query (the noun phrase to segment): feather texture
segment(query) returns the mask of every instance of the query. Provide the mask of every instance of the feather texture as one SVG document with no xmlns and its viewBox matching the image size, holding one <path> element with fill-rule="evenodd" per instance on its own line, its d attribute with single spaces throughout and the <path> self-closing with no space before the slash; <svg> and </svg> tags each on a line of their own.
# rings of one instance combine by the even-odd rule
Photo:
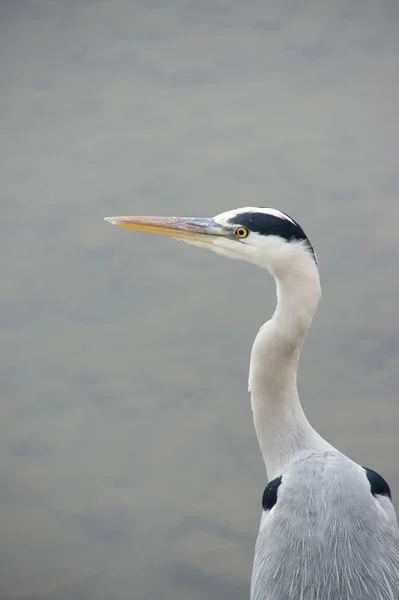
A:
<svg viewBox="0 0 399 600">
<path fill-rule="evenodd" d="M 393 508 L 388 496 L 372 496 L 365 470 L 337 451 L 332 450 L 323 452 L 304 451 L 294 458 L 283 474 L 276 503 L 270 511 L 263 511 L 256 547 L 251 589 L 251 600 L 399 600 L 399 547 L 398 528 Z"/>
</svg>

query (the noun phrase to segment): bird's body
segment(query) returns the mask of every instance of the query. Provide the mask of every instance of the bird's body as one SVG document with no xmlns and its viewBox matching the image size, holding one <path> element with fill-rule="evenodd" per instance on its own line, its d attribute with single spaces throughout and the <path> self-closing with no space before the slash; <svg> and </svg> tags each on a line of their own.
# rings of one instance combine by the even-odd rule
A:
<svg viewBox="0 0 399 600">
<path fill-rule="evenodd" d="M 298 453 L 288 464 L 281 476 L 281 483 L 278 488 L 278 500 L 274 506 L 263 510 L 258 538 L 256 544 L 251 590 L 251 600 L 338 600 L 397 600 L 399 596 L 398 582 L 399 567 L 397 531 L 394 525 L 395 514 L 388 496 L 374 497 L 370 492 L 370 485 L 364 469 L 335 449 L 320 451 L 305 450 Z"/>
<path fill-rule="evenodd" d="M 225 213 L 211 219 L 194 219 L 130 217 L 109 218 L 110 222 L 124 226 L 172 236 L 230 257 L 244 259 L 268 270 L 275 277 L 277 289 L 277 306 L 274 315 L 260 330 L 253 345 L 250 364 L 249 385 L 255 428 L 269 480 L 263 496 L 263 508 L 259 533 L 256 545 L 251 587 L 251 600 L 399 600 L 399 531 L 388 485 L 378 474 L 355 463 L 324 440 L 310 425 L 299 402 L 296 380 L 300 351 L 321 296 L 317 259 L 312 246 L 300 226 L 291 218 L 277 210 L 248 207 Z"/>
</svg>

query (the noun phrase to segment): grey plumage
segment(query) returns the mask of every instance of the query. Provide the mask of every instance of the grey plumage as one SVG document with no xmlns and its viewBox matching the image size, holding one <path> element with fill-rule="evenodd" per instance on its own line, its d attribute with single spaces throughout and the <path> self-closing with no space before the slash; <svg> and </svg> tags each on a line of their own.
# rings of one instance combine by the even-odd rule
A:
<svg viewBox="0 0 399 600">
<path fill-rule="evenodd" d="M 303 451 L 293 460 L 283 474 L 276 505 L 269 511 L 263 511 L 256 547 L 251 590 L 251 600 L 399 600 L 399 554 L 398 531 L 394 512 L 390 499 L 385 496 L 373 497 L 364 469 L 337 451 L 328 450 L 324 452 Z"/>
<path fill-rule="evenodd" d="M 289 216 L 275 209 L 247 207 L 218 215 L 212 219 L 167 218 L 159 217 L 116 217 L 108 219 L 111 223 L 125 227 L 164 234 L 232 258 L 243 259 L 269 271 L 276 281 L 277 303 L 274 315 L 258 332 L 251 352 L 249 384 L 255 429 L 269 479 L 275 483 L 267 490 L 255 552 L 251 589 L 251 600 L 399 600 L 399 534 L 397 521 L 386 482 L 373 471 L 367 471 L 334 448 L 313 429 L 305 415 L 299 400 L 296 379 L 300 352 L 321 296 L 317 258 L 312 245 L 301 227 Z"/>
</svg>

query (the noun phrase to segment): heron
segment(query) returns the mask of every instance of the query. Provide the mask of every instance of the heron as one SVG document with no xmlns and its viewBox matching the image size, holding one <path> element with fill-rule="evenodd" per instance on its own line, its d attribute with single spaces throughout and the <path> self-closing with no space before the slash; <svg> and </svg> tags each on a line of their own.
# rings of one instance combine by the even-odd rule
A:
<svg viewBox="0 0 399 600">
<path fill-rule="evenodd" d="M 389 486 L 383 477 L 373 470 L 359 465 L 322 438 L 310 424 L 300 403 L 297 386 L 297 372 L 301 349 L 321 297 L 318 259 L 311 243 L 301 226 L 284 212 L 271 208 L 246 207 L 222 213 L 212 218 L 151 217 L 133 216 L 106 218 L 111 224 L 155 234 L 165 235 L 215 252 L 230 258 L 241 259 L 267 270 L 276 280 L 277 302 L 274 314 L 259 330 L 252 347 L 249 371 L 249 387 L 255 430 L 265 465 L 268 483 L 263 493 L 260 527 L 256 542 L 250 590 L 250 600 L 399 600 L 399 528 Z"/>
</svg>

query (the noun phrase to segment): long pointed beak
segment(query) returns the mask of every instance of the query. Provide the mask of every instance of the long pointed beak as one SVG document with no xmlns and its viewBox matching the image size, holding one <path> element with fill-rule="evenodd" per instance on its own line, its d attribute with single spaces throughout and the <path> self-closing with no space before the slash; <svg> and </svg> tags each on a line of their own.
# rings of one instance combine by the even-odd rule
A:
<svg viewBox="0 0 399 600">
<path fill-rule="evenodd" d="M 158 234 L 188 241 L 203 241 L 212 236 L 226 236 L 227 229 L 220 225 L 210 218 L 159 217 L 129 216 L 122 216 L 120 217 L 108 217 L 104 219 L 114 225 L 154 234 Z"/>
</svg>

